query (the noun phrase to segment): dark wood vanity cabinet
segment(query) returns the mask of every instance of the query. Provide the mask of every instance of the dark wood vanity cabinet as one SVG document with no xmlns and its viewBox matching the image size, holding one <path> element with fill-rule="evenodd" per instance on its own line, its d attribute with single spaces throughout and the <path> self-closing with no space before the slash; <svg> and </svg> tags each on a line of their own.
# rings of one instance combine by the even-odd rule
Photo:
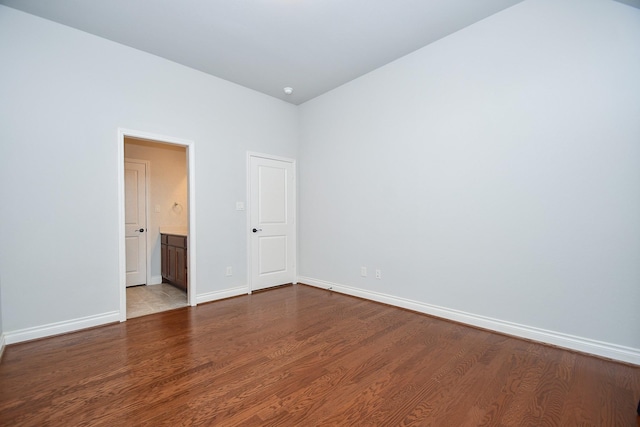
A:
<svg viewBox="0 0 640 427">
<path fill-rule="evenodd" d="M 163 282 L 169 283 L 183 290 L 187 291 L 187 279 L 188 275 L 187 266 L 187 236 L 167 234 L 161 234 L 161 271 Z"/>
</svg>

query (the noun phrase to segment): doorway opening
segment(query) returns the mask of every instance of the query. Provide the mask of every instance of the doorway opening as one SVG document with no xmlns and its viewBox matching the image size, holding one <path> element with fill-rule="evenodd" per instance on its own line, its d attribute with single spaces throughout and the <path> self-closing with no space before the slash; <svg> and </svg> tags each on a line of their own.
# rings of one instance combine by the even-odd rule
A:
<svg viewBox="0 0 640 427">
<path fill-rule="evenodd" d="M 196 306 L 195 275 L 195 240 L 196 236 L 195 219 L 194 147 L 191 141 L 144 132 L 120 129 L 118 134 L 119 186 L 118 192 L 120 220 L 119 267 L 120 320 L 189 305 Z"/>
</svg>

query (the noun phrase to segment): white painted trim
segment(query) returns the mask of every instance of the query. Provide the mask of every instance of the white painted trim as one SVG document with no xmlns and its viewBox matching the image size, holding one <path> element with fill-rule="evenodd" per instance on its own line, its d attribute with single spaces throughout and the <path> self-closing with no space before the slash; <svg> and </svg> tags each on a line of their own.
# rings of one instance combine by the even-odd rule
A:
<svg viewBox="0 0 640 427">
<path fill-rule="evenodd" d="M 247 160 L 251 157 L 257 157 L 266 159 L 271 160 L 281 161 L 295 164 L 296 160 L 291 158 L 274 155 L 272 155 L 264 153 L 249 151 L 247 151 Z"/>
<path fill-rule="evenodd" d="M 120 299 L 119 310 L 119 321 L 126 321 L 126 246 L 125 241 L 126 237 L 125 226 L 125 199 L 124 176 L 125 172 L 124 153 L 124 141 L 125 133 L 120 129 L 118 129 L 118 154 L 117 173 L 118 195 L 118 284 L 117 282 Z"/>
<path fill-rule="evenodd" d="M 146 160 L 130 158 L 125 157 L 124 162 L 145 164 L 145 221 L 146 261 L 145 284 L 150 284 L 151 280 L 151 243 L 148 230 L 149 230 L 150 217 L 149 213 L 150 207 L 150 185 L 151 165 L 150 161 Z"/>
<path fill-rule="evenodd" d="M 227 289 L 220 291 L 216 291 L 198 295 L 197 299 L 197 303 L 200 304 L 227 298 L 243 295 L 248 293 L 249 288 L 247 285 L 238 287 Z"/>
<path fill-rule="evenodd" d="M 307 277 L 299 276 L 298 282 L 316 287 L 350 295 L 399 307 L 478 327 L 565 348 L 621 361 L 634 364 L 640 366 L 640 349 L 633 348 L 586 338 L 543 329 L 465 312 L 385 294 Z"/>
<path fill-rule="evenodd" d="M 248 289 L 247 293 L 251 294 L 253 288 L 252 279 L 252 232 L 250 231 L 252 227 L 251 220 L 251 158 L 254 157 L 285 162 L 292 164 L 294 188 L 293 191 L 294 215 L 294 219 L 293 236 L 292 241 L 294 246 L 293 251 L 294 260 L 293 261 L 293 284 L 297 283 L 298 259 L 297 246 L 298 204 L 297 199 L 298 195 L 297 172 L 297 162 L 295 159 L 251 151 L 247 151 L 246 164 L 246 223 L 247 255 L 247 271 Z"/>
<path fill-rule="evenodd" d="M 186 147 L 188 167 L 188 189 L 189 231 L 187 252 L 189 265 L 188 280 L 188 304 L 194 307 L 197 303 L 196 268 L 196 215 L 195 154 L 195 143 L 189 140 L 146 132 L 122 128 L 118 128 L 118 162 L 117 166 L 118 174 L 118 226 L 119 234 L 118 239 L 119 261 L 119 281 L 118 285 L 120 297 L 120 321 L 126 321 L 126 269 L 125 246 L 124 207 L 124 142 L 125 136 L 145 139 L 161 143 L 177 145 Z"/>
<path fill-rule="evenodd" d="M 11 344 L 65 333 L 77 331 L 83 329 L 104 325 L 110 323 L 119 322 L 120 318 L 120 313 L 116 311 L 81 318 L 64 321 L 23 329 L 11 332 L 5 332 L 4 336 L 7 344 Z"/>
<path fill-rule="evenodd" d="M 5 338 L 4 334 L 0 334 L 0 360 L 1 362 L 5 346 Z"/>
<path fill-rule="evenodd" d="M 298 173 L 298 164 L 296 160 L 293 160 L 293 180 L 295 186 L 293 190 L 294 204 L 294 225 L 293 230 L 294 236 L 293 240 L 294 248 L 294 278 L 292 282 L 293 284 L 297 284 L 298 270 L 298 237 L 297 239 L 298 233 L 298 184 L 297 179 Z"/>
<path fill-rule="evenodd" d="M 246 162 L 246 193 L 245 197 L 246 219 L 246 240 L 247 260 L 246 267 L 248 288 L 246 293 L 251 294 L 252 292 L 252 254 L 251 233 L 250 231 L 252 227 L 251 222 L 251 200 L 250 202 L 251 194 L 251 162 L 252 152 L 247 151 Z"/>
<path fill-rule="evenodd" d="M 188 180 L 188 197 L 187 201 L 188 205 L 189 215 L 188 228 L 189 226 L 188 247 L 188 261 L 189 265 L 188 274 L 188 302 L 190 306 L 197 306 L 196 269 L 196 242 L 197 238 L 196 225 L 196 203 L 195 156 L 195 143 L 186 140 L 187 144 Z"/>
<path fill-rule="evenodd" d="M 152 285 L 157 285 L 162 283 L 162 276 L 160 275 L 156 276 L 151 276 L 150 282 L 147 284 Z"/>
</svg>

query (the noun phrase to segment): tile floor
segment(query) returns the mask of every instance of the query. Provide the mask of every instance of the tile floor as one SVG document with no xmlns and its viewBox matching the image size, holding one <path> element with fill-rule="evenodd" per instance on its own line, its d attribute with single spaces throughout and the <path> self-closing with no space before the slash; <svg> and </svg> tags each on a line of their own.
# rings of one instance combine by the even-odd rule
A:
<svg viewBox="0 0 640 427">
<path fill-rule="evenodd" d="M 133 318 L 181 307 L 187 306 L 187 294 L 175 287 L 165 283 L 155 285 L 147 285 L 130 287 L 126 289 L 127 314 L 127 318 Z"/>
</svg>

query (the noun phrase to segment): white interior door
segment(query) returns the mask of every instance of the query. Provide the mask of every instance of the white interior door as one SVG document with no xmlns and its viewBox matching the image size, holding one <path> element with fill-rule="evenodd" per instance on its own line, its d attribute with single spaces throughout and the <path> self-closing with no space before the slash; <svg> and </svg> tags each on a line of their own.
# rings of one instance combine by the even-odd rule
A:
<svg viewBox="0 0 640 427">
<path fill-rule="evenodd" d="M 250 170 L 250 247 L 251 289 L 256 290 L 287 283 L 295 283 L 296 276 L 295 269 L 295 256 L 296 252 L 295 241 L 295 170 L 293 161 L 288 161 L 251 155 L 249 164 Z"/>
<path fill-rule="evenodd" d="M 125 240 L 126 262 L 126 286 L 133 286 L 142 284 L 146 284 L 147 257 L 146 239 L 146 164 L 132 161 L 125 161 L 125 173 L 124 177 L 125 189 Z"/>
</svg>

